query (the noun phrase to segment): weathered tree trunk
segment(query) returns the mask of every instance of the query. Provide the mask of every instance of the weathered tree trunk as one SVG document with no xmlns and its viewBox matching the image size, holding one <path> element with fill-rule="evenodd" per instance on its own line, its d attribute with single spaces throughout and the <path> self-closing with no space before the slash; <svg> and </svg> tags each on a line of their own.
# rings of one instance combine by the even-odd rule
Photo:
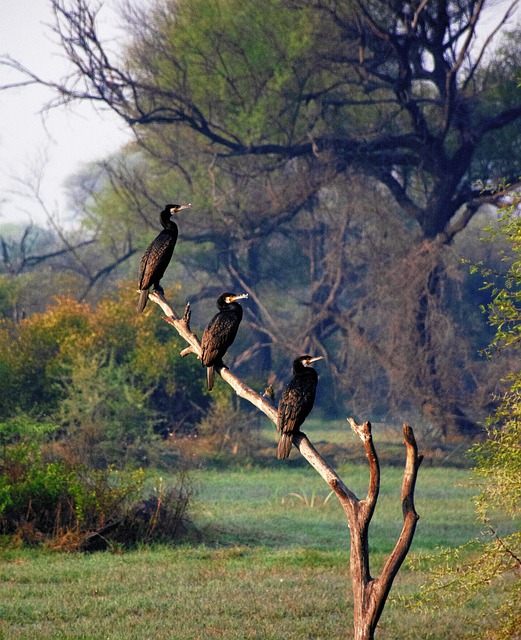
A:
<svg viewBox="0 0 521 640">
<path fill-rule="evenodd" d="M 334 470 L 327 464 L 309 441 L 305 433 L 301 432 L 294 435 L 293 443 L 308 462 L 321 476 L 337 496 L 345 512 L 350 532 L 351 547 L 350 570 L 354 600 L 354 640 L 372 640 L 378 623 L 394 580 L 411 546 L 418 518 L 414 505 L 414 492 L 417 475 L 422 459 L 418 452 L 412 428 L 404 424 L 403 429 L 406 458 L 402 488 L 403 527 L 400 535 L 378 578 L 374 578 L 370 575 L 368 529 L 377 503 L 380 485 L 380 467 L 373 441 L 370 422 L 358 425 L 350 418 L 349 423 L 364 445 L 369 465 L 370 475 L 368 491 L 365 499 L 361 500 L 351 491 Z M 200 357 L 201 350 L 198 338 L 189 328 L 190 309 L 188 304 L 182 319 L 177 319 L 165 299 L 158 292 L 149 293 L 149 298 L 160 305 L 166 315 L 166 319 L 190 345 L 180 353 L 184 356 L 193 353 Z M 277 419 L 277 409 L 266 399 L 247 386 L 224 365 L 216 370 L 238 395 L 246 399 L 260 410 L 276 425 Z"/>
</svg>

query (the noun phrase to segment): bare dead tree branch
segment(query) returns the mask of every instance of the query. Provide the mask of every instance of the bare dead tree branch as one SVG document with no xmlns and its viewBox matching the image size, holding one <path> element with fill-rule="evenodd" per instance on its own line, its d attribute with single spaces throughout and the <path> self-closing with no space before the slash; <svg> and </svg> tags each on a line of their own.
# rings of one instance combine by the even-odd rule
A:
<svg viewBox="0 0 521 640">
<path fill-rule="evenodd" d="M 474 77 L 489 46 L 492 41 L 512 16 L 516 7 L 519 3 L 519 0 L 513 0 L 505 12 L 501 20 L 492 32 L 486 38 L 476 58 L 474 63 L 468 73 L 462 88 L 465 90 Z"/>
<path fill-rule="evenodd" d="M 90 278 L 87 286 L 79 298 L 79 301 L 83 301 L 91 290 L 99 280 L 101 280 L 107 277 L 121 264 L 130 258 L 137 250 L 131 247 L 128 251 L 112 262 L 99 270 Z"/>
<path fill-rule="evenodd" d="M 519 201 L 519 191 L 521 188 L 521 181 L 513 184 L 508 184 L 504 186 L 500 186 L 496 189 L 492 190 L 486 190 L 479 195 L 473 198 L 466 198 L 462 200 L 462 204 L 465 203 L 463 208 L 459 215 L 453 219 L 443 235 L 445 242 L 451 242 L 457 234 L 461 232 L 469 223 L 478 209 L 482 206 L 486 205 L 501 206 L 501 201 L 505 198 L 512 198 Z"/>
<path fill-rule="evenodd" d="M 370 482 L 367 498 L 360 502 L 348 501 L 343 504 L 349 524 L 351 535 L 351 575 L 354 593 L 355 640 L 371 640 L 378 623 L 394 580 L 410 548 L 415 531 L 418 516 L 414 508 L 414 492 L 417 475 L 422 459 L 418 452 L 412 428 L 404 424 L 403 429 L 406 448 L 406 459 L 402 489 L 402 506 L 404 522 L 398 541 L 386 562 L 379 578 L 373 578 L 369 571 L 368 531 L 378 494 L 380 471 L 371 433 L 371 426 L 368 422 L 358 426 L 353 419 L 349 419 L 352 428 L 363 441 L 369 462 L 370 474 Z"/>
<path fill-rule="evenodd" d="M 369 488 L 365 500 L 361 500 L 349 488 L 312 445 L 305 433 L 295 434 L 293 441 L 300 453 L 325 481 L 338 498 L 344 510 L 349 525 L 351 544 L 350 564 L 354 601 L 354 618 L 355 640 L 372 640 L 378 623 L 394 580 L 409 550 L 413 538 L 418 517 L 414 507 L 414 494 L 417 475 L 422 459 L 419 455 L 412 428 L 404 424 L 403 428 L 406 458 L 402 490 L 402 507 L 404 522 L 401 534 L 384 566 L 380 578 L 371 577 L 369 567 L 368 529 L 378 498 L 380 483 L 380 468 L 369 421 L 359 426 L 352 418 L 348 418 L 351 427 L 363 442 L 368 460 L 370 473 Z M 177 318 L 172 308 L 162 295 L 156 291 L 149 293 L 149 298 L 160 306 L 167 322 L 173 326 L 189 346 L 179 354 L 185 356 L 192 353 L 201 358 L 201 347 L 197 337 L 190 328 L 190 303 L 187 304 L 182 319 Z M 261 411 L 276 425 L 278 412 L 272 403 L 245 384 L 223 364 L 215 369 L 238 395 L 248 401 Z"/>
</svg>

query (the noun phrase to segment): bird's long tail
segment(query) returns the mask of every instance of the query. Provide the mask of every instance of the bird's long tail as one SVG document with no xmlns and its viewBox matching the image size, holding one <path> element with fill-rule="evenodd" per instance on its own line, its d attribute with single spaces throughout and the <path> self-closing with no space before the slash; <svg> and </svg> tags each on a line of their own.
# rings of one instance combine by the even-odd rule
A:
<svg viewBox="0 0 521 640">
<path fill-rule="evenodd" d="M 137 307 L 136 308 L 137 312 L 143 312 L 146 306 L 148 298 L 148 289 L 143 289 L 145 290 L 140 290 L 140 295 Z"/>
<path fill-rule="evenodd" d="M 293 438 L 291 432 L 290 434 L 282 433 L 279 440 L 277 452 L 277 456 L 279 460 L 285 459 L 289 457 L 291 451 Z"/>
<path fill-rule="evenodd" d="M 210 392 L 213 389 L 215 376 L 214 366 L 208 366 L 206 370 L 207 374 L 207 387 Z"/>
</svg>

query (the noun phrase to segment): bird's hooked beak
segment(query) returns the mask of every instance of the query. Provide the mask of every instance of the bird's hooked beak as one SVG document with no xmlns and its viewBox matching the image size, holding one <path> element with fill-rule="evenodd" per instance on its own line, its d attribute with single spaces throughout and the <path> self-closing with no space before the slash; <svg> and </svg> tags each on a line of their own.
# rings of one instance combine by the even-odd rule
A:
<svg viewBox="0 0 521 640">
<path fill-rule="evenodd" d="M 324 356 L 317 356 L 319 357 L 314 357 L 306 359 L 305 364 L 306 362 L 306 366 L 307 366 L 312 363 L 319 360 L 324 359 Z"/>
<path fill-rule="evenodd" d="M 190 203 L 186 204 L 177 205 L 173 207 L 171 207 L 170 212 L 172 214 L 176 213 L 184 209 L 187 209 L 192 207 L 192 204 Z"/>
<path fill-rule="evenodd" d="M 241 299 L 248 299 L 249 296 L 246 292 L 245 294 L 241 294 L 237 295 L 229 296 L 226 298 L 226 303 L 228 303 L 228 304 Z"/>
</svg>

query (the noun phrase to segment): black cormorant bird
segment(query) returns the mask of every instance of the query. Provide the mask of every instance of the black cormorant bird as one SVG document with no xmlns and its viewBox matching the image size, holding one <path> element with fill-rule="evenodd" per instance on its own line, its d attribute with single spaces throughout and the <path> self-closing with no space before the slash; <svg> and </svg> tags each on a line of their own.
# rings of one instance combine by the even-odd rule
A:
<svg viewBox="0 0 521 640">
<path fill-rule="evenodd" d="M 243 314 L 243 309 L 237 300 L 248 298 L 248 294 L 237 295 L 229 292 L 224 292 L 217 300 L 217 307 L 219 311 L 212 319 L 204 331 L 201 340 L 202 356 L 201 358 L 203 366 L 207 367 L 207 384 L 208 390 L 212 390 L 214 382 L 214 365 L 220 364 L 227 350 L 233 342 L 236 336 Z"/>
<path fill-rule="evenodd" d="M 280 433 L 277 453 L 278 459 L 286 459 L 290 453 L 294 434 L 298 431 L 313 407 L 318 379 L 318 373 L 308 365 L 323 358 L 323 356 L 315 357 L 304 355 L 293 361 L 293 378 L 284 388 L 278 407 L 278 415 L 277 428 Z"/>
<path fill-rule="evenodd" d="M 143 256 L 140 263 L 138 282 L 140 296 L 137 308 L 137 312 L 142 312 L 145 308 L 148 298 L 148 290 L 152 286 L 163 295 L 163 290 L 160 285 L 160 281 L 164 274 L 173 254 L 178 235 L 178 228 L 175 222 L 171 218 L 172 215 L 184 209 L 191 207 L 191 204 L 182 205 L 178 204 L 169 204 L 161 211 L 160 220 L 163 229 L 151 243 L 148 247 Z"/>
</svg>

